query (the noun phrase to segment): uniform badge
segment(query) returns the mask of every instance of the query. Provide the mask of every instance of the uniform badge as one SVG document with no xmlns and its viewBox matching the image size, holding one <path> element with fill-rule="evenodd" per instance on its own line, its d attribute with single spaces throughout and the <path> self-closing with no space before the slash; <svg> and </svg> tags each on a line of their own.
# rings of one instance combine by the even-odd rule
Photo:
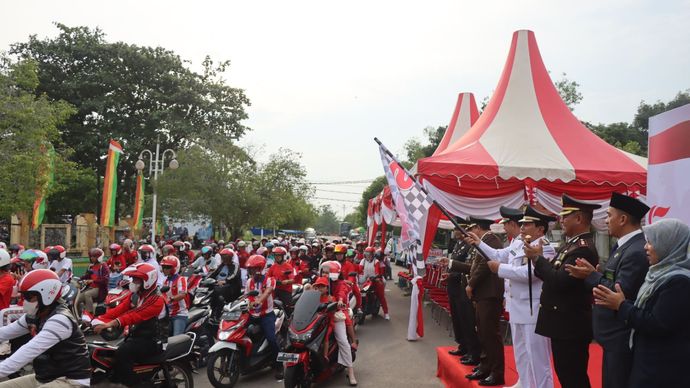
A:
<svg viewBox="0 0 690 388">
<path fill-rule="evenodd" d="M 513 250 L 511 250 L 510 253 L 511 254 L 514 256 L 516 256 L 517 255 L 515 251 Z"/>
<path fill-rule="evenodd" d="M 582 239 L 579 240 L 579 245 L 582 246 L 588 246 L 588 244 L 586 240 Z"/>
</svg>

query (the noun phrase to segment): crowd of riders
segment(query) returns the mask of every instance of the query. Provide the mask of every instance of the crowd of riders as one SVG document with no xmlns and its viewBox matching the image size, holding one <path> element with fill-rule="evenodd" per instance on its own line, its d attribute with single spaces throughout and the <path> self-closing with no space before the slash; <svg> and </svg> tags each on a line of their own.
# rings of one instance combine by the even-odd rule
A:
<svg viewBox="0 0 690 388">
<path fill-rule="evenodd" d="M 361 282 L 373 279 L 372 287 L 381 305 L 386 320 L 390 319 L 384 291 L 385 281 L 390 275 L 390 263 L 380 247 L 369 247 L 362 241 L 286 238 L 280 237 L 234 241 L 209 241 L 196 251 L 188 241 L 164 241 L 151 245 L 144 240 L 136 242 L 129 239 L 101 248 L 90 248 L 88 268 L 82 277 L 74 277 L 74 268 L 65 248 L 59 245 L 38 249 L 25 249 L 22 245 L 0 243 L 0 312 L 14 307 L 24 313 L 12 322 L 1 322 L 0 342 L 10 341 L 11 355 L 0 362 L 0 378 L 13 378 L 13 386 L 86 386 L 90 384 L 91 366 L 84 333 L 83 313 L 92 316 L 89 329 L 98 334 L 113 328 L 129 328 L 124 341 L 118 346 L 111 381 L 128 386 L 136 386 L 142 383 L 133 371 L 134 363 L 162 353 L 167 337 L 184 334 L 191 302 L 188 280 L 182 271 L 215 280 L 210 314 L 218 318 L 226 305 L 249 293 L 248 297 L 252 321 L 260 327 L 276 357 L 281 350 L 273 329 L 275 325 L 274 300 L 279 300 L 286 310 L 293 306 L 293 287 L 321 291 L 323 303 L 337 303 L 338 311 L 333 313 L 332 325 L 338 347 L 338 363 L 345 367 L 350 385 L 356 385 L 351 352 L 358 343 L 353 321 L 362 309 Z M 122 302 L 97 315 L 97 307 L 114 288 L 128 291 Z M 66 302 L 66 290 L 75 284 L 81 289 L 74 301 Z M 19 370 L 32 361 L 34 374 L 17 377 Z M 275 362 L 276 379 L 283 379 L 282 364 Z M 354 300 L 354 309 L 349 308 L 350 299 Z"/>
</svg>

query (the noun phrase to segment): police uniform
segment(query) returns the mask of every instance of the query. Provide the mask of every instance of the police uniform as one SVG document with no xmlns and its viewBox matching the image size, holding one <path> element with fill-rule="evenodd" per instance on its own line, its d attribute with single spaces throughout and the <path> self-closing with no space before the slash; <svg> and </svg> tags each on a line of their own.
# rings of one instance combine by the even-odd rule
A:
<svg viewBox="0 0 690 388">
<path fill-rule="evenodd" d="M 649 265 L 644 247 L 645 239 L 640 228 L 624 236 L 620 236 L 604 268 L 603 273 L 595 271 L 585 279 L 585 284 L 591 289 L 601 284 L 614 291 L 616 283 L 620 285 L 627 299 L 633 303 L 648 271 Z M 593 310 L 593 327 L 594 337 L 603 349 L 603 388 L 624 388 L 629 386 L 628 380 L 631 373 L 632 359 L 632 351 L 629 346 L 630 328 L 617 318 L 616 312 L 605 307 L 594 305 Z M 636 199 L 613 192 L 610 203 L 610 207 L 618 209 L 639 220 L 643 218 L 649 209 L 645 204 Z"/>
<path fill-rule="evenodd" d="M 448 275 L 446 281 L 446 286 L 455 341 L 458 345 L 458 349 L 450 352 L 454 355 L 463 355 L 467 354 L 467 350 L 474 347 L 478 349 L 478 340 L 475 335 L 471 335 L 470 338 L 466 338 L 467 329 L 463 329 L 463 325 L 474 324 L 474 316 L 472 306 L 465 292 L 466 282 L 466 278 L 454 263 L 465 263 L 472 247 L 461 240 L 458 240 L 450 256 Z"/>
<path fill-rule="evenodd" d="M 506 306 L 510 313 L 510 322 L 514 356 L 519 377 L 521 388 L 553 388 L 550 342 L 548 338 L 535 333 L 539 308 L 538 304 L 543 282 L 535 276 L 531 277 L 532 300 L 530 300 L 530 287 L 527 260 L 523 249 L 525 241 L 520 238 L 515 238 L 509 247 L 502 249 L 493 249 L 483 243 L 478 247 L 491 258 L 501 262 L 498 271 L 498 276 L 508 281 Z M 529 205 L 518 222 L 540 222 L 547 223 L 555 220 L 555 218 L 539 212 Z M 531 245 L 536 246 L 541 239 L 543 246 L 543 256 L 547 259 L 553 259 L 557 253 L 554 248 L 543 236 L 532 241 Z"/>
<path fill-rule="evenodd" d="M 594 244 L 592 233 L 587 232 L 569 238 L 557 251 L 553 259 L 538 257 L 534 264 L 534 274 L 543 280 L 539 311 L 536 328 L 537 334 L 550 338 L 555 371 L 563 388 L 589 388 L 590 384 L 587 372 L 589 353 L 589 345 L 592 339 L 592 326 L 591 322 L 592 300 L 591 290 L 586 287 L 583 280 L 572 277 L 565 269 L 566 264 L 575 265 L 576 259 L 581 258 L 596 266 L 600 260 Z M 577 201 L 564 194 L 562 198 L 563 210 L 560 214 L 564 216 L 577 211 L 589 212 L 601 206 Z"/>
</svg>

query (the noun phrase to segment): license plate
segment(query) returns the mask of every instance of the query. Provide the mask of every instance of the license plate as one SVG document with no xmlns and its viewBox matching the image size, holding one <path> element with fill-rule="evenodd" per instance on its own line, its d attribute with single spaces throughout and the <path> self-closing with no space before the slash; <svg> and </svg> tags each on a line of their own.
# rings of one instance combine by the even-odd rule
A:
<svg viewBox="0 0 690 388">
<path fill-rule="evenodd" d="M 297 353 L 291 353 L 279 352 L 277 358 L 277 362 L 297 362 L 299 359 L 299 354 Z"/>
</svg>

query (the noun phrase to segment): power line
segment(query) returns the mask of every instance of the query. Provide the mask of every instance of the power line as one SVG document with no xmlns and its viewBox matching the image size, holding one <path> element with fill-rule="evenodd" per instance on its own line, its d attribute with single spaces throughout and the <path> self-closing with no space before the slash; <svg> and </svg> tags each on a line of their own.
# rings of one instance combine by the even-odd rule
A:
<svg viewBox="0 0 690 388">
<path fill-rule="evenodd" d="M 349 192 L 345 191 L 329 190 L 316 188 L 317 191 L 329 192 L 332 193 L 351 194 L 361 195 L 363 193 L 359 192 Z"/>
<path fill-rule="evenodd" d="M 359 184 L 370 183 L 374 181 L 374 179 L 367 179 L 363 180 L 342 181 L 324 182 L 309 182 L 309 184 L 314 185 L 330 185 L 351 184 Z"/>
<path fill-rule="evenodd" d="M 349 200 L 341 199 L 330 198 L 318 197 L 313 197 L 313 199 L 321 200 L 334 201 L 343 202 L 356 203 L 360 203 L 360 201 Z"/>
</svg>

